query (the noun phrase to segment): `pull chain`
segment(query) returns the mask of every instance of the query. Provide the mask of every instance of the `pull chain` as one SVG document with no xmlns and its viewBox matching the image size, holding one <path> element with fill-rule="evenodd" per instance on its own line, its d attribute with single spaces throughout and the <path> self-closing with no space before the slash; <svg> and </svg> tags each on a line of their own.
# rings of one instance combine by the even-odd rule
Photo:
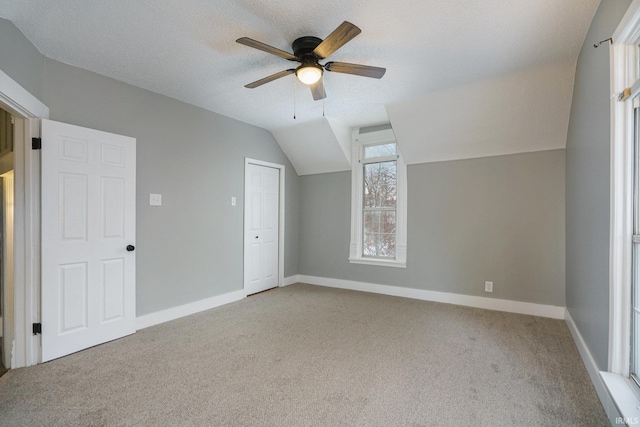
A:
<svg viewBox="0 0 640 427">
<path fill-rule="evenodd" d="M 322 101 L 322 116 L 325 117 L 325 104 L 326 94 L 325 85 L 324 74 L 323 72 L 321 79 L 322 77 L 322 87 L 323 91 L 322 96 L 323 96 Z M 296 120 L 296 112 L 297 90 L 297 78 L 293 78 L 294 84 L 294 90 L 293 115 L 293 119 Z"/>
<path fill-rule="evenodd" d="M 323 72 L 321 78 L 322 76 L 323 94 L 323 100 L 322 98 L 323 104 L 323 117 L 325 117 L 325 106 L 326 92 L 325 85 L 324 74 Z"/>
</svg>

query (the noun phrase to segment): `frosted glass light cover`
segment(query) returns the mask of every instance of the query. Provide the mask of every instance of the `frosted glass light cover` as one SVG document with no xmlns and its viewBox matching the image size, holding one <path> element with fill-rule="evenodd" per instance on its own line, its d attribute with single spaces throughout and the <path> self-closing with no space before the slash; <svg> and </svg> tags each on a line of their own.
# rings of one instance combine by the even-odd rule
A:
<svg viewBox="0 0 640 427">
<path fill-rule="evenodd" d="M 316 83 L 320 79 L 322 75 L 322 71 L 320 68 L 312 66 L 309 66 L 300 68 L 296 71 L 296 75 L 301 82 L 305 84 L 310 85 Z"/>
</svg>

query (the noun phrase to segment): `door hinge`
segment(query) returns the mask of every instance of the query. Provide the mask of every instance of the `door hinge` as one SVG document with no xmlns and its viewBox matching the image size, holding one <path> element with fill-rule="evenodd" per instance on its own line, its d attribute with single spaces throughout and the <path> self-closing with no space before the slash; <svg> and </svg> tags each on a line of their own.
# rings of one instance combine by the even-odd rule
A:
<svg viewBox="0 0 640 427">
<path fill-rule="evenodd" d="M 35 150 L 40 150 L 42 147 L 42 143 L 41 138 L 37 137 L 33 137 L 35 138 L 32 138 L 32 149 Z"/>
<path fill-rule="evenodd" d="M 37 335 L 42 333 L 42 327 L 41 323 L 33 323 L 32 326 L 33 335 Z"/>
</svg>

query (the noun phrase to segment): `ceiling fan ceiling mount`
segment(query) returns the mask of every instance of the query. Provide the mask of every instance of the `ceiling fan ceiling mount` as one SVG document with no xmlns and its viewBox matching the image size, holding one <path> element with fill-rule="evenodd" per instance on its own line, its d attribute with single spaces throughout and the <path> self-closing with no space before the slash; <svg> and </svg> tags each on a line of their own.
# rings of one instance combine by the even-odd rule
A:
<svg viewBox="0 0 640 427">
<path fill-rule="evenodd" d="M 323 41 L 320 38 L 311 36 L 306 36 L 296 39 L 292 44 L 292 49 L 297 60 L 300 62 L 306 57 L 310 56 L 314 58 L 318 59 L 313 53 L 314 49 Z"/>
<path fill-rule="evenodd" d="M 291 61 L 302 63 L 297 68 L 285 70 L 246 85 L 247 88 L 254 88 L 293 73 L 304 83 L 310 86 L 314 100 L 324 99 L 326 95 L 321 78 L 323 71 L 336 72 L 380 79 L 387 72 L 385 68 L 339 62 L 328 62 L 323 65 L 318 61 L 326 58 L 355 37 L 362 31 L 350 22 L 345 21 L 324 40 L 317 37 L 305 36 L 298 38 L 292 43 L 293 54 L 255 40 L 246 37 L 238 38 L 236 42 L 255 48 Z"/>
</svg>

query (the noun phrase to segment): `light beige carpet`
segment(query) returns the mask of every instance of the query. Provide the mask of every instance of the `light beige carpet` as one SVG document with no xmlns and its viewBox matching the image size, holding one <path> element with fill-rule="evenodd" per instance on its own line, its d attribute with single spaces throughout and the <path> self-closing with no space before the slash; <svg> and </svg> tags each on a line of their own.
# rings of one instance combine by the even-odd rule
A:
<svg viewBox="0 0 640 427">
<path fill-rule="evenodd" d="M 139 331 L 134 335 L 31 368 L 12 370 L 0 379 L 0 426 L 138 425 L 149 426 L 236 426 L 601 426 L 609 424 L 566 326 L 563 321 L 298 284 L 268 292 L 209 311 Z"/>
</svg>

